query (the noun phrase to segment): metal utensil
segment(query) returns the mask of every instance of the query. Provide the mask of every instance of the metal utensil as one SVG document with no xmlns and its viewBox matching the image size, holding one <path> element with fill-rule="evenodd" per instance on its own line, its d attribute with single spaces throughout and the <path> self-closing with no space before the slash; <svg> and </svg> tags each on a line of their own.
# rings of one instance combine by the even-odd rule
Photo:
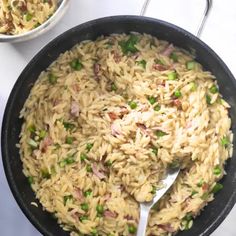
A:
<svg viewBox="0 0 236 236">
<path fill-rule="evenodd" d="M 163 181 L 163 183 L 164 187 L 156 191 L 155 197 L 154 197 L 152 201 L 148 202 L 140 203 L 140 216 L 138 228 L 137 232 L 137 236 L 145 236 L 146 229 L 148 221 L 149 212 L 150 210 L 159 200 L 173 184 L 175 181 L 179 173 L 180 169 L 181 168 L 169 168 L 167 171 L 166 177 Z"/>
</svg>

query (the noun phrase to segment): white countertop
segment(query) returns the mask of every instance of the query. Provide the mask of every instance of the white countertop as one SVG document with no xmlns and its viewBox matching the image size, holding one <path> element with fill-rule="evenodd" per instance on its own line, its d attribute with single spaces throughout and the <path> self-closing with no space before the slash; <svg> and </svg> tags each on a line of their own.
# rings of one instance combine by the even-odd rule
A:
<svg viewBox="0 0 236 236">
<path fill-rule="evenodd" d="M 0 70 L 1 74 L 0 78 L 1 82 L 0 91 L 0 125 L 1 123 L 5 105 L 11 90 L 16 80 L 23 69 L 34 55 L 45 45 L 56 36 L 68 29 L 78 24 L 97 18 L 105 16 L 129 14 L 134 15 L 138 15 L 141 9 L 144 0 L 121 0 L 117 1 L 113 0 L 71 0 L 70 8 L 63 19 L 49 32 L 33 40 L 27 42 L 15 44 L 0 44 Z M 201 37 L 201 39 L 209 45 L 225 62 L 236 77 L 236 29 L 235 25 L 236 19 L 236 0 L 213 0 L 213 8 Z M 193 33 L 195 32 L 205 6 L 205 0 L 152 0 L 146 15 L 168 21 L 184 28 Z M 0 235 L 5 236 L 39 236 L 41 235 L 31 224 L 23 214 L 14 199 L 9 189 L 3 170 L 1 158 L 0 160 Z M 236 216 L 236 205 L 225 220 L 211 236 L 236 236 L 235 220 Z"/>
</svg>

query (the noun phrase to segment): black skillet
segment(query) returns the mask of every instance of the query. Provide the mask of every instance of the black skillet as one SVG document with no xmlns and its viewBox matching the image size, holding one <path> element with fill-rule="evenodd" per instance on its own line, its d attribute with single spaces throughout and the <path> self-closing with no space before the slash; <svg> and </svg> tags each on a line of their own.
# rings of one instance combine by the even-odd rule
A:
<svg viewBox="0 0 236 236">
<path fill-rule="evenodd" d="M 220 88 L 220 92 L 226 100 L 232 106 L 229 111 L 232 122 L 232 129 L 235 134 L 236 126 L 236 82 L 233 76 L 225 64 L 216 54 L 216 53 L 200 40 L 186 31 L 176 26 L 159 20 L 137 16 L 114 16 L 91 21 L 71 29 L 59 36 L 42 49 L 30 62 L 22 72 L 14 86 L 7 103 L 2 126 L 2 157 L 6 176 L 12 192 L 17 202 L 22 210 L 35 227 L 44 235 L 51 236 L 64 236 L 69 234 L 61 229 L 54 218 L 48 213 L 42 210 L 41 204 L 38 208 L 29 204 L 33 201 L 39 202 L 35 198 L 34 194 L 22 172 L 22 163 L 19 156 L 19 150 L 15 147 L 19 140 L 19 135 L 21 128 L 22 120 L 18 118 L 24 103 L 27 98 L 32 87 L 39 75 L 41 71 L 45 70 L 60 54 L 72 48 L 75 44 L 88 39 L 95 40 L 98 36 L 107 35 L 114 33 L 128 33 L 133 31 L 150 34 L 159 38 L 170 42 L 179 47 L 196 52 L 196 60 L 202 64 L 206 70 L 211 71 L 216 77 Z M 180 232 L 176 235 L 181 236 L 189 235 L 193 236 L 208 235 L 214 231 L 217 227 L 225 218 L 233 206 L 236 200 L 236 150 L 234 148 L 233 157 L 226 163 L 226 169 L 227 175 L 220 181 L 224 186 L 223 190 L 215 195 L 215 200 L 208 205 L 201 214 L 194 222 L 193 227 L 188 231 Z M 234 140 L 234 147 L 236 146 Z"/>
</svg>

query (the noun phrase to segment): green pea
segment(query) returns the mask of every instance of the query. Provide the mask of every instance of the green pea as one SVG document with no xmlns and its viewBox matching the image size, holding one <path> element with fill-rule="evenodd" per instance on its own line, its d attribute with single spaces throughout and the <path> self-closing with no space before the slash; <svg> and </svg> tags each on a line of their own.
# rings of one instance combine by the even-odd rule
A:
<svg viewBox="0 0 236 236">
<path fill-rule="evenodd" d="M 32 14 L 28 12 L 25 17 L 26 17 L 26 21 L 30 21 L 32 19 L 33 15 Z"/>
<path fill-rule="evenodd" d="M 218 166 L 214 167 L 213 171 L 214 175 L 220 175 L 222 171 L 220 167 L 221 166 Z"/>
<path fill-rule="evenodd" d="M 229 146 L 230 142 L 229 138 L 226 136 L 224 136 L 221 140 L 221 145 L 225 147 L 226 148 Z"/>
<path fill-rule="evenodd" d="M 82 216 L 78 218 L 80 219 L 79 220 L 82 222 L 86 220 L 88 220 L 88 216 Z"/>
<path fill-rule="evenodd" d="M 48 76 L 49 83 L 53 85 L 57 82 L 57 78 L 54 74 L 50 73 Z"/>
<path fill-rule="evenodd" d="M 137 103 L 133 101 L 131 101 L 128 103 L 131 109 L 136 109 L 137 107 Z"/>
<path fill-rule="evenodd" d="M 93 147 L 93 143 L 87 143 L 86 148 L 87 152 L 89 152 L 92 148 Z"/>
<path fill-rule="evenodd" d="M 128 232 L 131 234 L 135 234 L 137 230 L 137 228 L 133 225 L 129 225 L 128 228 Z"/>
<path fill-rule="evenodd" d="M 177 73 L 176 72 L 172 72 L 168 74 L 168 80 L 176 80 L 177 78 Z"/>
<path fill-rule="evenodd" d="M 80 159 L 81 161 L 85 161 L 88 157 L 86 154 L 82 153 L 81 152 Z"/>
<path fill-rule="evenodd" d="M 86 168 L 87 172 L 92 172 L 92 168 L 91 165 L 87 165 Z"/>
<path fill-rule="evenodd" d="M 206 101 L 208 105 L 211 105 L 211 97 L 208 95 L 206 95 Z"/>
<path fill-rule="evenodd" d="M 76 126 L 72 123 L 68 122 L 65 122 L 64 120 L 63 125 L 66 130 L 73 130 L 75 127 Z"/>
<path fill-rule="evenodd" d="M 195 67 L 196 63 L 194 61 L 190 61 L 186 63 L 186 66 L 188 70 L 193 70 Z"/>
<path fill-rule="evenodd" d="M 149 103 L 152 105 L 156 102 L 156 98 L 152 96 L 148 98 Z"/>
<path fill-rule="evenodd" d="M 212 193 L 214 194 L 221 190 L 223 187 L 223 185 L 219 183 L 216 183 L 212 189 L 211 192 Z"/>
<path fill-rule="evenodd" d="M 97 213 L 102 214 L 103 214 L 104 210 L 104 209 L 103 205 L 97 205 L 96 208 Z"/>
<path fill-rule="evenodd" d="M 82 210 L 87 212 L 89 210 L 89 206 L 88 203 L 83 203 L 82 202 L 81 207 Z"/>
<path fill-rule="evenodd" d="M 176 90 L 174 93 L 174 95 L 176 98 L 180 98 L 182 95 L 181 91 L 180 90 Z"/>
<path fill-rule="evenodd" d="M 170 56 L 170 57 L 174 62 L 178 62 L 178 55 L 174 52 L 172 52 Z"/>
<path fill-rule="evenodd" d="M 66 144 L 72 144 L 74 140 L 74 137 L 66 137 Z"/>
<path fill-rule="evenodd" d="M 146 63 L 148 63 L 144 60 L 139 60 L 141 61 L 136 61 L 137 64 L 141 66 L 145 69 L 146 67 Z"/>
<path fill-rule="evenodd" d="M 85 191 L 84 194 L 85 197 L 91 196 L 92 192 L 92 191 L 93 190 L 89 189 Z"/>
<path fill-rule="evenodd" d="M 163 131 L 159 130 L 158 129 L 155 133 L 157 137 L 162 137 L 166 135 L 167 135 L 167 133 Z"/>
<path fill-rule="evenodd" d="M 78 71 L 82 69 L 83 68 L 83 64 L 81 63 L 79 59 L 75 59 L 71 61 L 70 64 L 71 68 Z"/>
<path fill-rule="evenodd" d="M 212 94 L 214 94 L 218 92 L 219 91 L 216 85 L 212 85 L 210 89 L 209 89 Z"/>
<path fill-rule="evenodd" d="M 157 111 L 159 111 L 161 108 L 162 107 L 158 104 L 154 106 L 154 110 Z"/>
</svg>

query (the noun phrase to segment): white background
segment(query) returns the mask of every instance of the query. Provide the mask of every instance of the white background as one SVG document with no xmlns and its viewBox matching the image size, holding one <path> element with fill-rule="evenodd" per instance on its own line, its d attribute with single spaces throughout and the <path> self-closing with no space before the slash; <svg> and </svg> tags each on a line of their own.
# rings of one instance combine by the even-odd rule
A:
<svg viewBox="0 0 236 236">
<path fill-rule="evenodd" d="M 16 80 L 20 73 L 30 60 L 39 50 L 56 36 L 68 29 L 78 24 L 100 17 L 112 15 L 120 15 L 125 14 L 138 15 L 142 7 L 144 0 L 71 0 L 71 4 L 69 9 L 64 18 L 52 30 L 41 36 L 28 42 L 13 44 L 0 43 L 0 125 L 1 123 L 5 105 L 10 92 Z M 201 37 L 201 39 L 214 49 L 219 56 L 223 59 L 236 77 L 236 0 L 213 0 L 213 8 Z M 205 0 L 152 0 L 146 15 L 168 21 L 184 28 L 193 33 L 195 33 L 205 6 Z M 40 234 L 30 223 L 23 214 L 17 205 L 8 187 L 0 158 L 0 236 L 40 236 Z M 236 236 L 236 231 L 235 223 L 236 215 L 236 207 L 234 207 L 228 217 L 211 236 Z"/>
</svg>

